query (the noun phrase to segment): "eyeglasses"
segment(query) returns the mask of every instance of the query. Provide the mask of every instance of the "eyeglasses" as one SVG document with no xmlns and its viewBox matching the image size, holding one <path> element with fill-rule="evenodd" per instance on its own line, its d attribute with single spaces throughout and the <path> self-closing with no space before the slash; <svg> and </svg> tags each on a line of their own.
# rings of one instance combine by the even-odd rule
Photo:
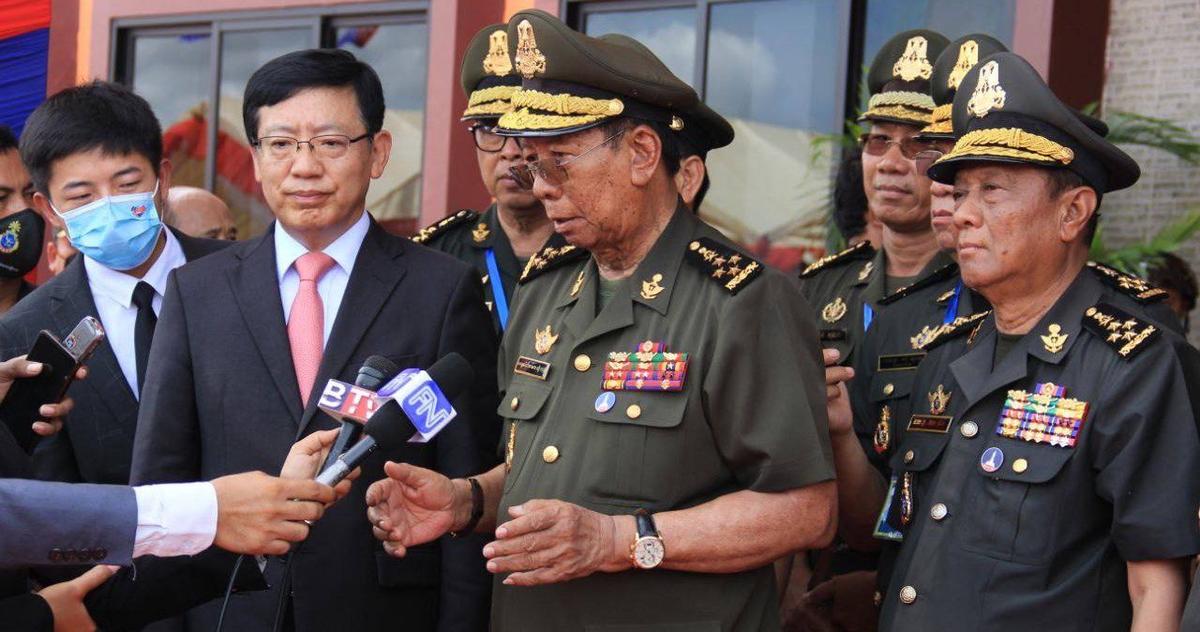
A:
<svg viewBox="0 0 1200 632">
<path fill-rule="evenodd" d="M 938 149 L 928 149 L 917 153 L 914 158 L 916 170 L 922 175 L 926 174 L 931 166 L 947 152 Z"/>
<path fill-rule="evenodd" d="M 556 159 L 550 158 L 528 162 L 522 165 L 511 167 L 509 171 L 520 187 L 527 190 L 533 189 L 535 178 L 539 178 L 551 186 L 560 186 L 568 180 L 568 174 L 564 167 L 582 158 L 598 148 L 607 144 L 623 134 L 625 130 L 620 130 L 594 146 L 567 160 L 560 162 Z"/>
<path fill-rule="evenodd" d="M 898 145 L 903 156 L 907 159 L 913 160 L 919 152 L 929 149 L 938 141 L 931 139 L 916 137 L 909 137 L 897 140 L 883 134 L 864 133 L 860 137 L 859 141 L 864 153 L 874 156 L 882 156 L 887 153 L 892 145 Z"/>
<path fill-rule="evenodd" d="M 273 160 L 281 161 L 293 158 L 299 151 L 301 145 L 308 144 L 317 157 L 324 159 L 337 159 L 342 157 L 348 152 L 351 145 L 361 140 L 370 138 L 372 134 L 368 132 L 354 138 L 344 135 L 333 134 L 316 136 L 306 140 L 301 140 L 286 136 L 265 136 L 258 139 L 253 145 Z"/>
<path fill-rule="evenodd" d="M 475 145 L 479 150 L 490 153 L 496 153 L 503 149 L 508 138 L 495 133 L 495 127 L 482 124 L 476 124 L 469 127 L 468 131 L 472 134 Z"/>
</svg>

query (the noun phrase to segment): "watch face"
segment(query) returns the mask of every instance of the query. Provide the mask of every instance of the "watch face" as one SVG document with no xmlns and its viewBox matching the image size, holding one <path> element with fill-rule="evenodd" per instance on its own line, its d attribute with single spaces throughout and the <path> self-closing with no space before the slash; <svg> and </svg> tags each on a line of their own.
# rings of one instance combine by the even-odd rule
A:
<svg viewBox="0 0 1200 632">
<path fill-rule="evenodd" d="M 639 567 L 645 569 L 655 568 L 663 561 L 665 553 L 664 547 L 661 539 L 653 537 L 644 537 L 637 540 L 634 551 L 634 559 Z"/>
</svg>

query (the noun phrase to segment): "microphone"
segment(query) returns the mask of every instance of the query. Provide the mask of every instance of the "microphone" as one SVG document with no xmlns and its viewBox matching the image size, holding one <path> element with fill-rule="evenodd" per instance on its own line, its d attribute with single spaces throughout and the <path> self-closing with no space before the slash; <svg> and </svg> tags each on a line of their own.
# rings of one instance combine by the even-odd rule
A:
<svg viewBox="0 0 1200 632">
<path fill-rule="evenodd" d="M 365 436 L 346 452 L 337 457 L 333 464 L 322 470 L 316 481 L 333 487 L 380 447 L 390 451 L 408 441 L 427 442 L 457 415 L 448 401 L 463 391 L 474 377 L 472 368 L 459 353 L 450 353 L 437 361 L 427 372 L 411 370 L 399 375 L 383 389 L 389 399 L 368 419 L 363 430 Z M 414 427 L 418 433 L 411 434 Z"/>
<path fill-rule="evenodd" d="M 378 355 L 369 356 L 358 371 L 354 386 L 370 391 L 376 391 L 395 376 L 401 369 L 388 358 Z M 320 469 L 321 472 L 331 467 L 338 457 L 342 454 L 359 439 L 363 428 L 362 423 L 370 415 L 364 416 L 361 420 L 347 415 L 341 417 L 341 426 L 336 440 Z"/>
</svg>

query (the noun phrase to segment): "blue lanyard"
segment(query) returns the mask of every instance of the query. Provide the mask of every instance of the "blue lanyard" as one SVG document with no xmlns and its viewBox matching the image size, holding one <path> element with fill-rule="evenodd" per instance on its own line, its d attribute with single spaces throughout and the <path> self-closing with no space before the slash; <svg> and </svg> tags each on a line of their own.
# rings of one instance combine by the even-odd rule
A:
<svg viewBox="0 0 1200 632">
<path fill-rule="evenodd" d="M 961 278 L 955 288 L 954 293 L 948 304 L 947 309 L 942 320 L 944 324 L 950 324 L 956 319 L 957 315 L 959 300 L 963 286 Z"/>
<path fill-rule="evenodd" d="M 486 262 L 490 277 L 495 309 L 498 315 L 501 331 L 502 333 L 506 327 L 508 315 L 508 305 L 503 284 L 503 279 L 500 274 L 493 249 L 489 248 L 485 250 L 486 258 Z"/>
<path fill-rule="evenodd" d="M 863 329 L 864 333 L 868 331 L 872 323 L 873 317 L 873 310 L 869 303 L 864 301 L 863 306 Z"/>
</svg>

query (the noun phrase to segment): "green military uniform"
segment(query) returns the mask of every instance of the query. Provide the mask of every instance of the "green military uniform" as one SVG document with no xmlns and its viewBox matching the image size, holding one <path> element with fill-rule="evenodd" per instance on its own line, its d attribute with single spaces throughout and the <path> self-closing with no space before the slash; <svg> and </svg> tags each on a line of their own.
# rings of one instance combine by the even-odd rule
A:
<svg viewBox="0 0 1200 632">
<path fill-rule="evenodd" d="M 533 498 L 561 499 L 607 515 L 630 514 L 641 508 L 656 512 L 692 507 L 736 491 L 783 492 L 833 478 L 815 328 L 796 282 L 735 249 L 715 230 L 680 206 L 632 276 L 607 287 L 608 300 L 601 307 L 601 278 L 593 258 L 571 260 L 573 247 L 540 254 L 527 266 L 500 357 L 504 453 L 509 467 L 498 512 Z M 706 631 L 754 631 L 779 629 L 773 572 L 770 565 L 738 573 L 715 574 L 633 569 L 532 588 L 495 585 L 492 628 L 498 632 L 539 630 Z M 625 46 L 623 51 L 572 31 L 547 14 L 534 10 L 518 12 L 510 23 L 510 35 L 519 36 L 517 66 L 529 70 L 527 88 L 554 86 L 554 91 L 532 99 L 499 125 L 512 133 L 586 129 L 621 111 L 668 123 L 696 102 L 695 93 L 652 57 Z M 664 534 L 667 560 L 671 559 L 671 535 Z"/>
<path fill-rule="evenodd" d="M 801 272 L 805 295 L 816 310 L 822 345 L 840 351 L 839 364 L 852 365 L 865 333 L 882 307 L 880 300 L 910 282 L 888 287 L 886 254 L 882 248 L 873 253 L 869 244 L 865 242 L 814 263 Z M 868 86 L 872 95 L 860 121 L 895 123 L 923 128 L 930 123 L 934 105 L 929 93 L 933 67 L 930 59 L 937 59 L 948 42 L 944 36 L 929 30 L 913 30 L 900 33 L 885 43 L 873 61 L 868 74 Z M 924 283 L 927 277 L 953 262 L 947 255 L 937 254 L 911 283 Z"/>
<path fill-rule="evenodd" d="M 895 565 L 883 602 L 880 628 L 883 632 L 954 629 L 1129 630 L 1131 618 L 1126 562 L 1187 557 L 1200 551 L 1196 512 L 1200 497 L 1200 478 L 1177 475 L 1200 469 L 1200 440 L 1189 380 L 1200 366 L 1195 348 L 1144 315 L 1143 303 L 1155 288 L 1105 280 L 1103 270 L 1082 268 L 1072 284 L 1028 334 L 1017 337 L 999 335 L 992 314 L 982 311 L 942 329 L 923 345 L 928 354 L 913 379 L 912 416 L 895 424 L 891 492 L 881 514 L 882 528 L 892 534 Z M 956 95 L 953 117 L 959 137 L 954 149 L 930 169 L 931 178 L 950 183 L 959 164 L 991 160 L 1075 171 L 1100 194 L 1135 183 L 1138 166 L 1061 104 L 1029 64 L 1009 52 L 984 59 L 962 82 L 973 90 Z"/>
</svg>

